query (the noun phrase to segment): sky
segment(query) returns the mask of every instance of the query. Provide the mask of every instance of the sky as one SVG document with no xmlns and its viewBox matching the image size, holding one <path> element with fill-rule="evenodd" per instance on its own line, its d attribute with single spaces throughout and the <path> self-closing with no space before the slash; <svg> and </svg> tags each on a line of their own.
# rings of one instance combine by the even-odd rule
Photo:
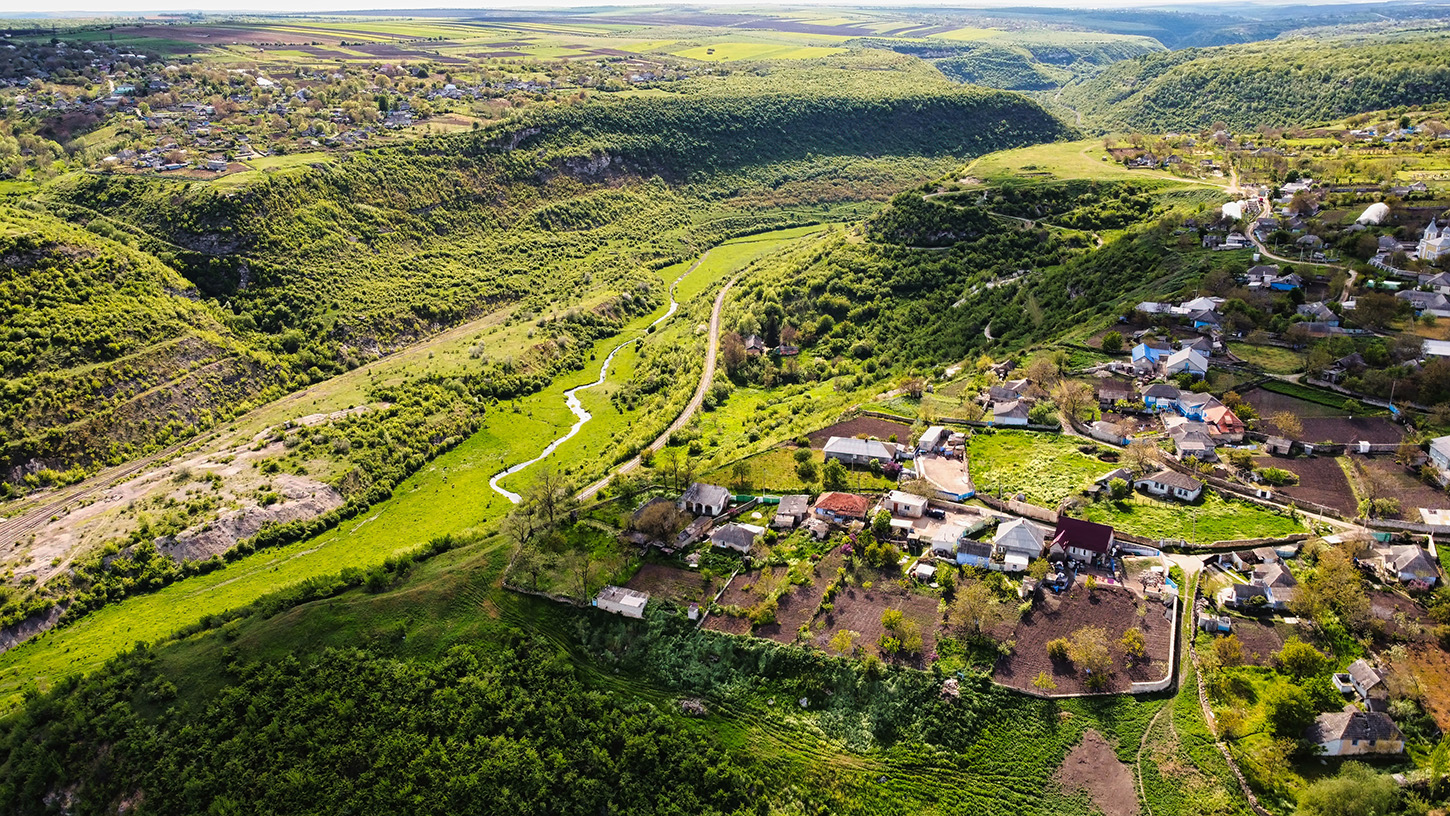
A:
<svg viewBox="0 0 1450 816">
<path fill-rule="evenodd" d="M 242 13 L 249 12 L 337 12 L 384 9 L 389 10 L 455 8 L 463 9 L 556 8 L 585 5 L 662 5 L 658 0 L 609 0 L 595 4 L 584 3 L 579 0 L 522 0 L 518 2 L 481 2 L 475 0 L 69 0 L 0 0 L 0 14 L 7 16 L 105 16 L 168 12 Z M 1102 8 L 1120 9 L 1126 6 L 1170 7 L 1177 5 L 1200 5 L 1203 0 L 1119 0 L 1109 3 L 1098 0 L 974 0 L 970 2 L 932 2 L 928 0 L 875 0 L 871 6 L 902 5 L 926 7 L 982 8 L 996 6 L 1032 6 Z M 761 6 L 760 0 L 705 0 L 687 5 L 738 5 Z M 831 5 L 846 6 L 855 4 L 829 1 L 795 0 L 789 6 Z M 1320 2 L 1311 5 L 1333 5 Z"/>
</svg>

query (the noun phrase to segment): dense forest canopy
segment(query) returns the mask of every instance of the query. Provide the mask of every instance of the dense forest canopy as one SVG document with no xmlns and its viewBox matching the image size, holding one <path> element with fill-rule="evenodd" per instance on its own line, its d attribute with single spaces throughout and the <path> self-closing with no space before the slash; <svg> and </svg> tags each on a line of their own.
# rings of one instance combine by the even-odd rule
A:
<svg viewBox="0 0 1450 816">
<path fill-rule="evenodd" d="M 1236 130 L 1331 121 L 1358 113 L 1403 105 L 1430 104 L 1450 99 L 1450 68 L 1442 57 L 1450 45 L 1450 35 L 1434 33 L 1368 37 L 1308 38 L 1207 49 L 1192 49 L 1147 55 L 1115 63 L 1095 77 L 1065 89 L 1060 101 L 1079 111 L 1088 125 L 1104 130 L 1137 129 L 1159 132 L 1204 129 L 1219 121 Z"/>
</svg>

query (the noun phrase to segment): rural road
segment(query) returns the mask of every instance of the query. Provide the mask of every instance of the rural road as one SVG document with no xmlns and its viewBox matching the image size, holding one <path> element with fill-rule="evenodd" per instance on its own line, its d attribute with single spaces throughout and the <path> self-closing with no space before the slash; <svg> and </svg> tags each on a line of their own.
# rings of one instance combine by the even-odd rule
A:
<svg viewBox="0 0 1450 816">
<path fill-rule="evenodd" d="M 714 377 L 718 354 L 720 319 L 725 299 L 736 279 L 732 278 L 724 285 L 714 301 L 709 324 L 705 361 L 700 380 L 692 398 L 680 414 L 656 440 L 646 448 L 652 451 L 662 448 L 672 434 L 685 426 L 702 404 L 706 392 Z M 579 500 L 587 500 L 599 492 L 614 476 L 627 473 L 639 467 L 642 459 L 637 455 L 616 468 L 601 479 L 581 490 L 578 494 Z M 686 273 L 691 272 L 705 260 L 708 251 Z"/>
</svg>

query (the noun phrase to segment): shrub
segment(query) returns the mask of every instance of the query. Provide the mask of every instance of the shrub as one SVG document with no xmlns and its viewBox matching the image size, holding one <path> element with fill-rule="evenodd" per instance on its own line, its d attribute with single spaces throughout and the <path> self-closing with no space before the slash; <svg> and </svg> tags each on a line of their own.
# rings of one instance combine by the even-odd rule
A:
<svg viewBox="0 0 1450 816">
<path fill-rule="evenodd" d="M 1069 658 L 1069 641 L 1065 638 L 1058 638 L 1050 641 L 1046 644 L 1046 649 L 1049 657 L 1055 661 L 1067 661 Z"/>
</svg>

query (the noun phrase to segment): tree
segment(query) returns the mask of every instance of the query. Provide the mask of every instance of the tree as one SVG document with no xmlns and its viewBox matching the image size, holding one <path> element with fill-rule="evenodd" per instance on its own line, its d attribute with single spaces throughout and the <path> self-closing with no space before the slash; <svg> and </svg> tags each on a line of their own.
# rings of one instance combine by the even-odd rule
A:
<svg viewBox="0 0 1450 816">
<path fill-rule="evenodd" d="M 540 550 L 532 541 L 520 546 L 516 553 L 510 570 L 517 574 L 529 576 L 531 589 L 538 591 L 539 577 L 550 568 L 552 559 Z"/>
<path fill-rule="evenodd" d="M 1045 670 L 1040 672 L 1034 679 L 1033 686 L 1039 690 L 1045 692 L 1053 691 L 1057 689 L 1057 684 Z"/>
<path fill-rule="evenodd" d="M 1299 417 L 1291 411 L 1278 411 L 1269 415 L 1268 422 L 1282 435 L 1292 439 L 1301 439 L 1303 435 L 1303 426 Z"/>
<path fill-rule="evenodd" d="M 824 489 L 839 491 L 846 490 L 848 486 L 848 476 L 846 468 L 839 460 L 833 458 L 826 460 L 821 472 L 822 485 Z"/>
<path fill-rule="evenodd" d="M 1027 575 L 1032 578 L 1039 581 L 1043 581 L 1051 570 L 1050 562 L 1044 558 L 1039 558 L 1031 562 L 1027 571 Z"/>
<path fill-rule="evenodd" d="M 1289 638 L 1274 658 L 1281 671 L 1300 680 L 1316 676 L 1326 669 L 1328 665 L 1327 657 L 1310 645 L 1296 638 Z"/>
<path fill-rule="evenodd" d="M 1162 451 L 1154 442 L 1147 439 L 1138 439 L 1129 443 L 1123 455 L 1123 461 L 1136 473 L 1145 474 L 1155 470 L 1160 463 Z"/>
<path fill-rule="evenodd" d="M 1049 641 L 1046 645 L 1046 650 L 1050 659 L 1057 661 L 1066 661 L 1070 659 L 1070 641 L 1066 638 L 1057 638 Z"/>
<path fill-rule="evenodd" d="M 1097 587 L 1097 582 L 1096 577 L 1090 574 L 1086 576 L 1084 584 L 1086 589 L 1090 596 L 1094 593 Z"/>
<path fill-rule="evenodd" d="M 566 478 L 550 465 L 546 464 L 538 469 L 535 479 L 524 491 L 520 503 L 532 506 L 537 514 L 551 527 L 556 526 L 575 509 L 578 503 L 571 485 Z"/>
<path fill-rule="evenodd" d="M 960 628 L 968 634 L 975 635 L 992 628 L 1006 618 L 1005 606 L 997 597 L 994 591 L 983 582 L 977 581 L 958 591 L 948 611 L 948 619 L 951 624 Z"/>
<path fill-rule="evenodd" d="M 1213 641 L 1212 651 L 1219 665 L 1225 667 L 1231 667 L 1243 665 L 1244 657 L 1242 642 L 1235 633 L 1224 637 L 1218 638 Z"/>
<path fill-rule="evenodd" d="M 658 541 L 669 541 L 684 525 L 688 516 L 668 502 L 659 501 L 652 503 L 639 512 L 631 522 L 635 529 Z"/>
<path fill-rule="evenodd" d="M 921 377 L 907 377 L 900 382 L 899 387 L 906 395 L 913 398 L 920 399 L 924 392 L 926 383 Z"/>
<path fill-rule="evenodd" d="M 1028 418 L 1030 423 L 1037 425 L 1051 425 L 1055 423 L 1056 417 L 1051 403 L 1045 401 L 1041 401 L 1030 406 Z"/>
<path fill-rule="evenodd" d="M 1025 372 L 1025 378 L 1043 388 L 1047 388 L 1056 382 L 1060 374 L 1060 369 L 1057 361 L 1047 354 L 1038 354 L 1027 366 Z"/>
<path fill-rule="evenodd" d="M 734 484 L 738 491 L 743 493 L 750 485 L 751 468 L 748 462 L 741 460 L 734 463 L 731 468 L 731 473 Z"/>
<path fill-rule="evenodd" d="M 669 476 L 669 483 L 672 489 L 678 489 L 678 482 L 681 464 L 681 455 L 678 449 L 671 447 L 665 447 L 660 453 L 656 460 L 656 467 L 663 474 Z"/>
<path fill-rule="evenodd" d="M 1057 405 L 1063 416 L 1071 418 L 1081 418 L 1082 413 L 1094 403 L 1095 399 L 1091 387 L 1085 383 L 1067 380 L 1062 380 L 1053 387 L 1051 394 L 1053 402 Z"/>
<path fill-rule="evenodd" d="M 1087 674 L 1089 687 L 1100 689 L 1106 685 L 1112 666 L 1112 659 L 1106 630 L 1097 626 L 1086 626 L 1074 632 L 1069 640 L 1068 653 L 1069 658 L 1077 668 Z"/>
<path fill-rule="evenodd" d="M 1316 711 L 1308 695 L 1297 685 L 1281 683 L 1272 687 L 1265 696 L 1264 705 L 1266 720 L 1276 735 L 1296 739 L 1314 722 Z"/>
<path fill-rule="evenodd" d="M 879 540 L 883 540 L 890 537 L 891 529 L 891 523 L 892 517 L 890 512 L 883 509 L 878 511 L 872 518 L 871 531 L 873 536 Z"/>
<path fill-rule="evenodd" d="M 1123 338 L 1121 333 L 1117 331 L 1109 331 L 1103 337 L 1101 341 L 1101 348 L 1105 353 L 1114 354 L 1120 353 L 1123 348 Z"/>
<path fill-rule="evenodd" d="M 1124 479 L 1115 478 L 1110 480 L 1109 485 L 1109 495 L 1113 500 L 1120 501 L 1128 498 L 1131 492 L 1131 487 Z"/>
<path fill-rule="evenodd" d="M 859 637 L 859 632 L 843 629 L 836 632 L 829 641 L 829 648 L 834 652 L 840 655 L 847 655 L 854 652 L 856 639 Z"/>
<path fill-rule="evenodd" d="M 1137 627 L 1132 627 L 1125 631 L 1120 641 L 1120 645 L 1131 661 L 1137 661 L 1146 658 L 1146 640 L 1142 631 Z"/>
<path fill-rule="evenodd" d="M 808 484 L 814 482 L 818 476 L 818 469 L 815 463 L 809 459 L 804 460 L 797 463 L 796 472 L 801 481 Z"/>
</svg>

